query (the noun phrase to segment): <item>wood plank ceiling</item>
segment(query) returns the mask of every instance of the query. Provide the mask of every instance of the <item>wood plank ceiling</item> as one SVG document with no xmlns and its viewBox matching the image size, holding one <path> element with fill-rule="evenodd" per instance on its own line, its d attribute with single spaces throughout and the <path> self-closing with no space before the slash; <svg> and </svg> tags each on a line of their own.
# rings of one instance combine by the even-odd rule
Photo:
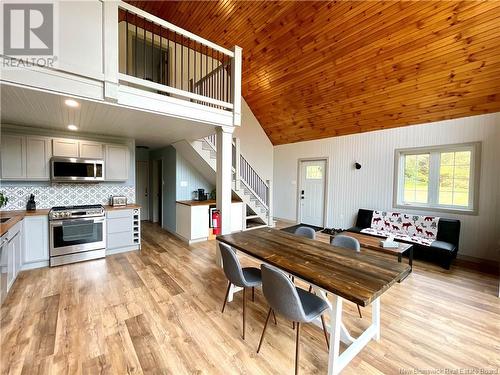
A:
<svg viewBox="0 0 500 375">
<path fill-rule="evenodd" d="M 217 2 L 181 1 L 154 1 L 130 3 L 227 48 L 237 45 L 243 47 L 243 95 L 274 145 L 429 122 L 500 111 L 500 1 L 479 2 L 471 1 L 405 1 L 273 2 L 233 1 Z"/>
</svg>

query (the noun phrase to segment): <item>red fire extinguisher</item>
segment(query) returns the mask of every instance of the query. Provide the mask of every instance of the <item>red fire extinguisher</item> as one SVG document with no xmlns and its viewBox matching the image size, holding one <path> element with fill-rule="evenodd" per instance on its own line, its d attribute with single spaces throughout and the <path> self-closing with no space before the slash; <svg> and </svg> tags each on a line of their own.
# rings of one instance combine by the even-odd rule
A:
<svg viewBox="0 0 500 375">
<path fill-rule="evenodd" d="M 217 235 L 221 234 L 221 214 L 219 210 L 214 210 L 212 213 L 213 235 Z"/>
</svg>

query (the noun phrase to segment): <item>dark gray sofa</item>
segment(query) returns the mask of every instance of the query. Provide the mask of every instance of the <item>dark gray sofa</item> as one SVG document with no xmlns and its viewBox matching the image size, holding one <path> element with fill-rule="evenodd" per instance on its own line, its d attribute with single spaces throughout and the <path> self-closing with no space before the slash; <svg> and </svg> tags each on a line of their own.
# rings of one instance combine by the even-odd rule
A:
<svg viewBox="0 0 500 375">
<path fill-rule="evenodd" d="M 431 261 L 440 264 L 444 269 L 449 269 L 452 262 L 457 256 L 459 245 L 460 221 L 455 219 L 439 218 L 437 238 L 430 246 L 426 246 L 414 243 L 414 257 L 420 259 Z M 363 229 L 370 227 L 372 222 L 373 210 L 359 209 L 355 226 L 351 227 L 346 231 L 358 233 Z"/>
</svg>

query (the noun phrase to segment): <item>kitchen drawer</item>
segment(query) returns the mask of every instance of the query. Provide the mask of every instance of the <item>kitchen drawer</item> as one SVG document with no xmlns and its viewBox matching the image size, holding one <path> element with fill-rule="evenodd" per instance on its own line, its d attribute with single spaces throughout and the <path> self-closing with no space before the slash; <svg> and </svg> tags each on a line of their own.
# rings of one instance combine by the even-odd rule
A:
<svg viewBox="0 0 500 375">
<path fill-rule="evenodd" d="M 131 209 L 114 209 L 116 210 L 111 210 L 107 211 L 107 217 L 108 219 L 123 218 L 129 217 L 132 218 L 133 214 L 133 210 Z"/>
<path fill-rule="evenodd" d="M 118 218 L 114 218 L 112 219 L 108 218 L 107 223 L 107 233 L 115 233 L 128 232 L 132 233 L 133 229 L 133 218 L 134 217 L 130 216 L 128 217 Z"/>
<path fill-rule="evenodd" d="M 114 233 L 112 233 L 108 234 L 107 243 L 107 248 L 110 249 L 120 248 L 134 245 L 133 236 L 132 230 L 128 232 Z"/>
</svg>

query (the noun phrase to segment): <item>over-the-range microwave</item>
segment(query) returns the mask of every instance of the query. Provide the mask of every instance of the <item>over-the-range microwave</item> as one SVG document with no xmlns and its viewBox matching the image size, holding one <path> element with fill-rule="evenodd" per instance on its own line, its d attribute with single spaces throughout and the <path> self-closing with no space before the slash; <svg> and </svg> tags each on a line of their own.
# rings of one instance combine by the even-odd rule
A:
<svg viewBox="0 0 500 375">
<path fill-rule="evenodd" d="M 51 157 L 51 180 L 55 182 L 91 182 L 104 181 L 104 161 L 100 159 L 65 157 Z"/>
</svg>

